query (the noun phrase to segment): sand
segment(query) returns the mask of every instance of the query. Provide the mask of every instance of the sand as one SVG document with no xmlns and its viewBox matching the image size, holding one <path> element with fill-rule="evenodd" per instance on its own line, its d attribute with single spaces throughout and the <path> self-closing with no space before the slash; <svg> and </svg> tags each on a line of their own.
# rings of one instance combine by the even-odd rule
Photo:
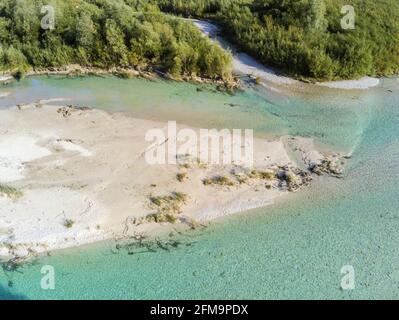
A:
<svg viewBox="0 0 399 320">
<path fill-rule="evenodd" d="M 363 90 L 378 86 L 380 82 L 380 80 L 376 78 L 366 76 L 360 79 L 356 80 L 334 81 L 330 82 L 318 83 L 316 84 L 330 88 L 339 89 L 346 89 L 344 90 L 354 89 Z"/>
<path fill-rule="evenodd" d="M 153 144 L 145 140 L 147 130 L 156 128 L 167 132 L 167 123 L 136 119 L 121 113 L 111 114 L 98 110 L 63 109 L 69 112 L 58 112 L 58 106 L 32 104 L 0 111 L 0 185 L 14 188 L 21 193 L 17 198 L 0 193 L 0 256 L 24 255 L 80 245 L 121 236 L 138 232 L 150 232 L 170 223 L 157 224 L 143 219 L 158 210 L 150 200 L 151 197 L 166 196 L 179 192 L 186 194 L 187 198 L 178 215 L 178 224 L 203 223 L 226 215 L 272 204 L 277 198 L 289 194 L 287 190 L 277 187 L 277 181 L 269 182 L 259 179 L 251 179 L 241 184 L 237 182 L 237 177 L 248 170 L 237 164 L 201 164 L 193 153 L 184 155 L 188 160 L 185 165 L 175 164 L 149 165 L 145 158 L 145 151 Z M 305 167 L 310 157 L 315 161 L 320 161 L 324 156 L 315 150 L 311 140 L 292 137 L 281 137 L 274 140 L 254 139 L 254 168 L 261 170 L 278 169 L 278 166 Z M 203 180 L 218 175 L 224 175 L 234 182 L 234 186 L 204 185 Z M 179 173 L 185 173 L 186 177 L 181 182 L 175 177 Z M 188 127 L 179 124 L 180 129 Z"/>
<path fill-rule="evenodd" d="M 0 83 L 5 82 L 12 80 L 13 80 L 13 77 L 11 75 L 5 74 L 7 75 L 0 75 Z"/>
<path fill-rule="evenodd" d="M 24 164 L 49 155 L 52 153 L 48 149 L 41 147 L 36 144 L 38 138 L 33 135 L 33 136 L 17 134 L 9 134 L 7 129 L 6 133 L 1 132 L 3 136 L 0 142 L 0 181 L 3 183 L 19 180 L 23 178 Z"/>
</svg>

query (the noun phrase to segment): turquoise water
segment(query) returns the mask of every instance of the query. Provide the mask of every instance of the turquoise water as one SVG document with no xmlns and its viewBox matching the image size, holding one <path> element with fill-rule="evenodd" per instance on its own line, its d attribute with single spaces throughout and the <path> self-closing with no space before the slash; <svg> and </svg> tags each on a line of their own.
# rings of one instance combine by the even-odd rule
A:
<svg viewBox="0 0 399 320">
<path fill-rule="evenodd" d="M 54 102 L 54 104 L 74 104 L 82 106 L 90 106 L 113 111 L 127 111 L 135 117 L 154 120 L 171 120 L 199 127 L 216 128 L 252 128 L 257 135 L 278 135 L 289 134 L 313 137 L 322 144 L 339 150 L 352 148 L 354 140 L 358 138 L 369 120 L 370 105 L 364 102 L 365 97 L 359 94 L 343 93 L 338 96 L 335 92 L 323 94 L 317 92 L 301 96 L 290 96 L 266 91 L 262 88 L 249 87 L 245 90 L 233 96 L 217 92 L 213 86 L 197 86 L 192 84 L 171 82 L 159 80 L 151 81 L 140 79 L 125 80 L 112 77 L 92 77 L 72 78 L 43 76 L 34 78 L 28 78 L 4 88 L 0 88 L 1 92 L 10 92 L 9 96 L 0 100 L 0 108 L 40 100 L 56 98 L 68 98 L 66 102 Z"/>
<path fill-rule="evenodd" d="M 96 78 L 74 79 L 34 78 L 1 90 L 13 93 L 7 99 L 0 99 L 0 108 L 18 101 L 64 96 L 73 98 L 76 103 L 117 111 L 126 110 L 134 116 L 159 120 L 172 119 L 199 126 L 255 128 L 258 135 L 293 134 L 314 137 L 319 144 L 328 149 L 353 150 L 353 156 L 348 163 L 344 179 L 323 178 L 316 181 L 311 188 L 283 199 L 274 206 L 222 219 L 212 224 L 205 230 L 173 237 L 178 246 L 130 255 L 125 250 L 115 251 L 113 243 L 105 243 L 53 253 L 17 270 L 0 272 L 0 297 L 34 299 L 92 298 L 153 299 L 229 298 L 262 299 L 304 298 L 319 299 L 399 298 L 399 88 L 397 79 L 385 80 L 382 86 L 362 93 L 320 92 L 299 96 L 288 95 L 284 96 L 252 88 L 233 96 L 207 91 L 198 92 L 194 85 L 157 81 L 106 79 Z M 56 274 L 56 289 L 48 291 L 40 289 L 41 267 L 48 264 L 54 266 Z M 340 290 L 341 269 L 345 265 L 353 265 L 355 272 L 355 290 Z"/>
</svg>

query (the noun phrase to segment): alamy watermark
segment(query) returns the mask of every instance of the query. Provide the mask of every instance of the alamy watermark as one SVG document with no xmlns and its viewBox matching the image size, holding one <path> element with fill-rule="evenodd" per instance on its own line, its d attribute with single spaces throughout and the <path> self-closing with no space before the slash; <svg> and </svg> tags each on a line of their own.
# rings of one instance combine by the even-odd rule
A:
<svg viewBox="0 0 399 320">
<path fill-rule="evenodd" d="M 43 275 L 40 282 L 40 286 L 42 290 L 54 290 L 55 288 L 55 269 L 53 266 L 49 265 L 44 265 L 41 269 L 41 274 Z"/>
<path fill-rule="evenodd" d="M 343 14 L 344 15 L 341 20 L 341 28 L 345 30 L 351 30 L 355 29 L 355 10 L 353 6 L 349 5 L 346 5 L 341 8 L 341 14 Z"/>
<path fill-rule="evenodd" d="M 41 7 L 40 13 L 44 15 L 41 20 L 41 28 L 44 30 L 54 30 L 55 28 L 55 10 L 53 6 L 49 5 L 46 5 Z"/>
<path fill-rule="evenodd" d="M 344 15 L 341 19 L 340 23 L 342 30 L 351 30 L 355 29 L 355 8 L 351 5 L 345 5 L 341 7 L 341 14 Z M 55 30 L 55 8 L 51 5 L 45 5 L 41 7 L 40 13 L 44 15 L 41 20 L 41 28 L 44 30 Z"/>
<path fill-rule="evenodd" d="M 341 289 L 344 290 L 354 290 L 355 288 L 355 270 L 353 266 L 351 265 L 344 265 L 341 269 L 341 274 L 343 274 L 344 275 L 341 280 Z"/>
<path fill-rule="evenodd" d="M 160 164 L 180 164 L 185 161 L 187 155 L 197 158 L 200 162 L 205 164 L 224 165 L 234 164 L 249 167 L 253 167 L 253 130 L 249 129 L 235 129 L 231 130 L 227 129 L 218 130 L 214 129 L 200 129 L 199 133 L 191 128 L 177 129 L 176 121 L 169 121 L 166 132 L 158 128 L 148 130 L 145 136 L 145 140 L 153 143 L 145 150 L 145 159 L 147 163 L 151 165 Z"/>
</svg>

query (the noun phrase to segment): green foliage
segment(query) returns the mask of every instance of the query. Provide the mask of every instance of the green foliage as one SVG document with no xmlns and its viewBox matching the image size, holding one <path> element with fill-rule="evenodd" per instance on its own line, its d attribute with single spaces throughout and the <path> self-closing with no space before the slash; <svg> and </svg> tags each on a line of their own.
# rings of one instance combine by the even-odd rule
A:
<svg viewBox="0 0 399 320">
<path fill-rule="evenodd" d="M 52 0 L 48 1 L 38 0 L 26 0 L 22 1 L 4 0 L 0 4 L 0 70 L 7 71 L 25 70 L 30 67 L 37 68 L 59 67 L 71 64 L 104 68 L 119 67 L 156 67 L 178 78 L 184 75 L 195 75 L 210 78 L 227 79 L 231 77 L 231 56 L 200 33 L 191 23 L 166 15 L 159 10 L 158 6 L 144 0 Z M 39 11 L 43 5 L 52 5 L 55 9 L 55 30 L 42 30 L 41 25 L 42 15 Z"/>
<path fill-rule="evenodd" d="M 0 196 L 5 196 L 11 199 L 16 200 L 17 200 L 23 196 L 23 192 L 13 187 L 8 186 L 6 185 L 0 184 Z"/>
<path fill-rule="evenodd" d="M 165 213 L 155 213 L 146 216 L 145 219 L 146 222 L 163 223 L 169 223 L 173 224 L 177 222 L 178 220 L 177 216 L 175 214 Z"/>
<path fill-rule="evenodd" d="M 399 1 L 394 0 L 235 0 L 153 0 L 162 10 L 175 14 L 217 20 L 223 27 L 225 35 L 240 48 L 257 58 L 266 65 L 277 67 L 292 76 L 313 78 L 322 80 L 355 78 L 367 75 L 384 75 L 397 74 L 399 70 Z M 352 5 L 355 10 L 355 30 L 344 30 L 341 26 L 342 13 L 341 8 L 345 5 Z M 209 60 L 208 65 L 213 65 Z"/>
<path fill-rule="evenodd" d="M 312 31 L 316 31 L 325 32 L 328 25 L 328 22 L 326 18 L 326 5 L 324 0 L 311 0 L 310 4 L 309 21 L 309 29 Z"/>
<path fill-rule="evenodd" d="M 86 50 L 90 49 L 94 44 L 94 41 L 97 30 L 92 18 L 88 13 L 84 12 L 82 12 L 78 17 L 76 23 L 76 45 L 85 49 Z"/>
<path fill-rule="evenodd" d="M 110 65 L 127 66 L 128 63 L 127 58 L 128 50 L 125 44 L 124 37 L 121 28 L 117 25 L 115 21 L 111 19 L 107 19 L 105 25 L 105 32 L 106 36 L 105 37 L 107 45 L 107 49 L 109 50 L 109 54 L 108 59 Z"/>
<path fill-rule="evenodd" d="M 179 192 L 174 192 L 170 195 L 166 196 L 162 196 L 150 197 L 150 201 L 153 206 L 157 209 L 157 214 L 168 214 L 172 215 L 176 214 L 180 214 L 182 210 L 182 206 L 187 203 L 188 197 L 186 194 Z"/>
<path fill-rule="evenodd" d="M 18 49 L 17 49 L 12 46 L 3 48 L 5 47 L 0 46 L 0 70 L 10 70 L 14 72 L 15 71 L 19 69 L 23 70 L 26 69 L 27 65 L 27 61 L 25 57 L 22 52 Z"/>
<path fill-rule="evenodd" d="M 75 221 L 71 219 L 65 219 L 63 223 L 64 227 L 68 229 L 72 228 L 75 223 Z"/>
<path fill-rule="evenodd" d="M 225 176 L 222 176 L 218 175 L 210 178 L 207 178 L 203 180 L 203 184 L 207 186 L 210 185 L 230 186 L 234 186 L 235 185 L 233 181 L 229 178 Z"/>
<path fill-rule="evenodd" d="M 187 179 L 187 172 L 181 172 L 183 173 L 178 173 L 176 176 L 177 180 L 180 182 L 182 182 Z"/>
<path fill-rule="evenodd" d="M 191 24 L 162 12 L 188 17 L 209 18 L 216 20 L 224 28 L 224 34 L 241 49 L 249 53 L 266 65 L 274 66 L 293 76 L 327 80 L 334 79 L 356 78 L 366 75 L 389 75 L 399 73 L 399 2 L 395 0 L 186 0 L 26 0 L 2 0 L 0 4 L 0 70 L 24 71 L 29 67 L 56 67 L 74 63 L 103 68 L 118 67 L 156 67 L 176 78 L 193 75 L 217 79 L 229 79 L 231 75 L 231 56 L 204 36 Z M 40 26 L 42 15 L 39 8 L 49 4 L 55 7 L 55 30 L 43 30 Z M 356 15 L 355 30 L 343 30 L 341 26 L 341 8 L 345 5 L 353 5 Z"/>
</svg>

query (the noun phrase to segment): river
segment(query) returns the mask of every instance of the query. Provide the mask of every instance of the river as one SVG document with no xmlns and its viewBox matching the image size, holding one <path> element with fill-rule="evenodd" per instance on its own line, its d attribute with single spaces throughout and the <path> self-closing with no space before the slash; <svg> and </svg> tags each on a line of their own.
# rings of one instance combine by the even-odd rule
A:
<svg viewBox="0 0 399 320">
<path fill-rule="evenodd" d="M 254 128 L 256 136 L 275 136 L 288 134 L 312 137 L 321 148 L 346 152 L 352 155 L 346 166 L 344 179 L 325 178 L 317 180 L 310 188 L 285 198 L 273 206 L 221 219 L 213 223 L 205 230 L 181 234 L 175 240 L 175 246 L 130 254 L 123 250 L 116 250 L 112 242 L 54 252 L 16 270 L 3 269 L 0 273 L 0 299 L 83 299 L 87 298 L 112 299 L 268 299 L 314 299 L 335 298 L 342 299 L 399 298 L 399 108 L 399 80 L 385 78 L 378 87 L 362 91 L 320 90 L 304 93 L 277 92 L 263 87 L 246 84 L 244 90 L 233 95 L 217 92 L 213 86 L 140 79 L 123 80 L 112 77 L 85 77 L 73 78 L 40 76 L 26 79 L 0 88 L 0 108 L 44 99 L 65 98 L 65 103 L 99 108 L 114 112 L 124 111 L 135 117 L 162 121 L 173 120 L 198 127 L 233 128 Z M 40 286 L 43 265 L 53 266 L 55 271 L 55 290 L 43 290 Z M 355 272 L 355 289 L 341 290 L 342 267 L 350 265 Z"/>
<path fill-rule="evenodd" d="M 35 77 L 2 87 L 0 93 L 8 92 L 7 96 L 0 99 L 0 108 L 18 103 L 62 97 L 75 104 L 92 106 L 108 110 L 129 112 L 136 117 L 160 120 L 175 119 L 179 122 L 203 127 L 254 128 L 257 136 L 278 135 L 287 133 L 312 137 L 324 148 L 351 151 L 352 156 L 347 165 L 345 179 L 324 179 L 316 182 L 311 188 L 291 196 L 270 207 L 222 219 L 212 224 L 204 231 L 184 234 L 177 240 L 182 244 L 174 248 L 130 255 L 124 251 L 114 252 L 112 243 L 102 243 L 86 247 L 55 252 L 15 271 L 3 270 L 0 276 L 2 298 L 108 298 L 165 299 L 184 298 L 399 298 L 399 198 L 398 175 L 399 135 L 398 122 L 399 82 L 395 79 L 387 79 L 378 87 L 367 91 L 319 93 L 301 95 L 282 96 L 259 87 L 249 87 L 233 96 L 216 92 L 211 86 L 202 86 L 158 80 L 153 82 L 142 79 L 123 80 L 111 77 L 66 78 L 60 77 Z M 47 291 L 40 288 L 42 265 L 54 266 L 56 273 L 56 289 Z M 341 269 L 345 264 L 353 266 L 356 277 L 355 290 L 340 290 Z"/>
</svg>

